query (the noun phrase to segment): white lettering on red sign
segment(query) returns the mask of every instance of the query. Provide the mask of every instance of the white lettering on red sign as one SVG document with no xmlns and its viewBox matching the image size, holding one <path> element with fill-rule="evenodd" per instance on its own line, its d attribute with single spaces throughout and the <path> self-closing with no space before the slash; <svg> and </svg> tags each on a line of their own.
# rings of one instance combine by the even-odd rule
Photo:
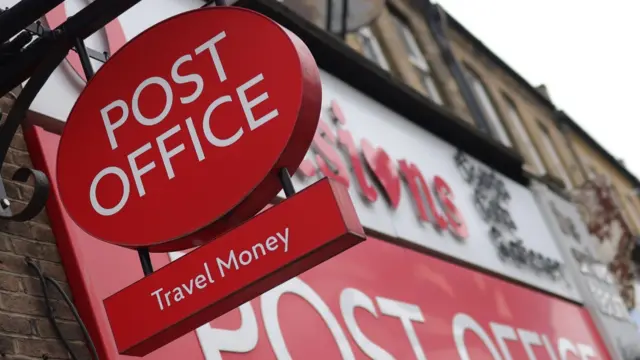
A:
<svg viewBox="0 0 640 360">
<path fill-rule="evenodd" d="M 243 249 L 237 253 L 232 249 L 227 255 L 215 258 L 219 277 L 224 278 L 230 271 L 239 270 L 241 266 L 248 266 L 253 262 L 271 253 L 280 249 L 282 244 L 282 251 L 288 252 L 289 238 L 289 228 L 287 227 L 281 232 L 277 232 L 263 241 L 259 242 L 247 249 Z M 190 295 L 194 294 L 194 290 L 203 290 L 210 284 L 216 283 L 212 275 L 208 261 L 202 264 L 202 272 L 191 277 L 171 290 L 165 291 L 163 286 L 149 294 L 155 298 L 161 311 L 175 303 L 179 303 Z"/>
<path fill-rule="evenodd" d="M 166 141 L 184 129 L 188 132 L 191 142 L 190 147 L 198 161 L 204 161 L 203 141 L 198 137 L 193 118 L 189 117 L 184 120 L 184 128 L 178 124 L 156 137 L 155 142 L 147 142 L 127 155 L 129 170 L 113 166 L 106 167 L 95 176 L 90 187 L 90 200 L 93 208 L 99 215 L 108 216 L 116 214 L 125 206 L 131 193 L 129 177 L 133 178 L 137 195 L 142 198 L 146 193 L 143 176 L 158 167 L 155 160 L 140 165 L 137 158 L 150 151 L 160 156 L 162 166 L 169 181 L 175 177 L 171 159 L 186 150 L 185 144 L 181 143 L 168 150 Z M 130 117 L 130 112 L 139 124 L 150 127 L 159 124 L 170 114 L 173 105 L 174 93 L 171 82 L 160 76 L 154 76 L 142 81 L 135 90 L 130 100 L 117 99 L 108 104 L 100 112 L 112 151 L 118 148 L 116 132 Z M 236 96 L 244 114 L 249 130 L 253 131 L 278 116 L 278 109 L 273 109 L 257 119 L 252 109 L 268 99 L 270 94 L 264 92 L 252 99 L 247 98 L 247 91 L 264 80 L 263 74 L 259 73 L 236 88 Z M 217 108 L 234 100 L 232 95 L 223 95 L 212 101 L 202 117 L 201 127 L 208 144 L 215 147 L 228 147 L 237 142 L 244 134 L 244 128 L 240 127 L 233 135 L 223 138 L 214 134 L 211 128 L 212 115 Z M 170 77 L 173 84 L 181 84 L 194 83 L 195 89 L 191 95 L 180 97 L 181 104 L 188 104 L 198 99 L 205 85 L 203 77 L 197 73 L 180 75 L 179 70 L 180 66 L 193 60 L 192 54 L 186 54 L 175 61 L 170 71 Z M 100 181 L 108 175 L 115 175 L 122 184 L 122 197 L 115 206 L 107 207 L 101 204 L 97 195 Z M 205 52 L 209 54 L 218 76 L 218 81 L 221 83 L 227 80 L 222 60 L 216 47 L 217 43 L 226 37 L 225 32 L 221 32 L 194 50 L 196 56 Z M 164 94 L 164 104 L 158 104 L 157 114 L 144 114 L 139 106 L 144 90 L 154 87 L 160 87 Z"/>
<path fill-rule="evenodd" d="M 470 332 L 480 339 L 494 360 L 506 360 L 513 359 L 508 348 L 517 344 L 523 347 L 529 360 L 537 360 L 534 349 L 539 348 L 552 360 L 567 360 L 571 359 L 590 360 L 597 359 L 598 355 L 591 345 L 576 342 L 564 337 L 557 338 L 557 348 L 546 334 L 540 334 L 533 330 L 515 327 L 504 323 L 490 322 L 489 329 L 485 329 L 471 316 L 460 311 L 451 319 L 451 332 L 460 360 L 471 360 L 464 337 Z M 420 360 L 429 359 L 428 349 L 424 348 L 413 326 L 426 322 L 420 306 L 393 299 L 378 296 L 373 298 L 358 289 L 345 287 L 340 294 L 340 311 L 348 332 L 362 352 L 374 360 L 395 360 L 397 359 L 380 345 L 375 343 L 363 333 L 355 317 L 355 309 L 362 309 L 375 317 L 386 316 L 397 318 L 403 326 L 409 344 L 412 348 L 415 358 Z M 330 308 L 315 290 L 301 279 L 296 277 L 264 294 L 260 298 L 260 303 L 263 325 L 276 359 L 288 359 L 292 358 L 281 330 L 278 315 L 278 304 L 281 297 L 285 294 L 295 295 L 307 302 L 316 312 L 324 322 L 336 343 L 342 359 L 355 360 L 355 356 L 345 332 Z M 206 360 L 223 360 L 223 352 L 248 353 L 254 350 L 258 343 L 259 327 L 252 303 L 248 302 L 239 307 L 241 322 L 239 329 L 231 330 L 215 328 L 208 324 L 199 328 L 197 332 Z M 177 253 L 170 253 L 172 260 L 179 258 L 183 254 Z"/>
<path fill-rule="evenodd" d="M 252 10 L 235 7 L 207 7 L 170 16 L 141 32 L 118 51 L 102 66 L 79 96 L 68 118 L 58 148 L 56 169 L 60 199 L 70 217 L 87 233 L 105 242 L 129 248 L 147 248 L 152 252 L 180 251 L 202 245 L 243 223 L 261 211 L 283 189 L 277 173 L 283 168 L 293 173 L 300 165 L 317 129 L 322 99 L 320 73 L 312 54 L 301 39 L 272 20 Z M 149 54 L 153 54 L 153 61 L 148 61 Z M 260 54 L 278 54 L 265 57 Z"/>
</svg>

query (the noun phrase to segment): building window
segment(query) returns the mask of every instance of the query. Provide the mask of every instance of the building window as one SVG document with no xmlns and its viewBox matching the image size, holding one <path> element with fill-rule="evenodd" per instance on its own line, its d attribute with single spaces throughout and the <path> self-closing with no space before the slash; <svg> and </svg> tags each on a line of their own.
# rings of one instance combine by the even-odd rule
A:
<svg viewBox="0 0 640 360">
<path fill-rule="evenodd" d="M 389 71 L 389 66 L 386 58 L 380 46 L 380 44 L 377 38 L 368 26 L 364 26 L 358 30 L 357 35 L 359 41 L 362 48 L 363 53 L 365 57 L 379 65 L 382 68 Z"/>
<path fill-rule="evenodd" d="M 547 128 L 543 125 L 539 123 L 541 130 L 541 136 L 544 148 L 546 152 L 552 160 L 552 164 L 556 171 L 556 172 L 564 182 L 566 189 L 572 189 L 572 183 L 566 170 L 563 164 L 559 154 L 556 148 L 551 139 L 551 136 Z"/>
<path fill-rule="evenodd" d="M 597 177 L 597 172 L 592 163 L 590 159 L 590 158 L 585 155 L 582 155 L 581 159 L 578 160 L 583 162 L 582 163 L 588 180 L 593 180 Z"/>
<path fill-rule="evenodd" d="M 507 109 L 507 118 L 515 131 L 526 147 L 522 152 L 526 151 L 530 155 L 530 159 L 538 174 L 543 174 L 546 172 L 544 164 L 539 153 L 527 131 L 516 107 L 512 100 L 505 95 L 503 95 Z"/>
<path fill-rule="evenodd" d="M 485 116 L 489 122 L 495 136 L 505 145 L 511 147 L 512 143 L 492 101 L 486 88 L 476 73 L 471 70 L 465 65 L 463 69 L 470 84 L 476 98 L 479 102 Z"/>
<path fill-rule="evenodd" d="M 620 213 L 629 226 L 633 222 L 638 228 L 640 225 L 640 218 L 638 217 L 638 213 L 631 198 L 635 193 L 633 190 L 627 193 L 626 192 L 626 197 L 623 197 L 621 193 L 615 185 L 608 174 L 602 174 L 603 178 L 605 179 L 606 183 L 610 190 L 614 203 L 617 207 Z"/>
<path fill-rule="evenodd" d="M 429 97 L 435 102 L 441 105 L 443 104 L 442 97 L 441 97 L 431 70 L 411 30 L 408 25 L 396 16 L 392 16 L 396 28 L 402 40 L 407 51 L 409 61 L 413 66 L 420 78 L 423 85 L 427 92 Z"/>
<path fill-rule="evenodd" d="M 637 228 L 640 228 L 640 215 L 637 208 L 636 208 L 634 200 L 632 198 L 635 192 L 632 190 L 627 196 L 627 202 L 628 206 L 627 206 L 630 211 L 630 214 L 633 219 L 633 221 Z"/>
<path fill-rule="evenodd" d="M 635 215 L 631 209 L 631 213 L 629 207 L 627 206 L 627 202 L 623 201 L 624 199 L 617 187 L 613 183 L 611 179 L 608 175 L 605 175 L 605 178 L 610 189 L 614 202 L 617 206 L 620 213 L 629 226 L 631 223 L 629 217 L 633 223 L 637 225 L 638 221 Z"/>
</svg>

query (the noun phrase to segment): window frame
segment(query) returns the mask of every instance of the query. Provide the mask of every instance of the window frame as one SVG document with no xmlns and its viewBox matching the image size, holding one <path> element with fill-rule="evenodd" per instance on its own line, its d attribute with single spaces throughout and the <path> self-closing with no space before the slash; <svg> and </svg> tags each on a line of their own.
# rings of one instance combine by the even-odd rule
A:
<svg viewBox="0 0 640 360">
<path fill-rule="evenodd" d="M 608 174 L 602 174 L 602 175 L 606 181 L 606 183 L 610 190 L 615 203 L 618 207 L 620 211 L 623 218 L 628 222 L 632 222 L 635 227 L 640 229 L 640 217 L 640 213 L 635 206 L 633 201 L 631 198 L 635 194 L 633 189 L 623 195 Z"/>
<path fill-rule="evenodd" d="M 635 215 L 629 212 L 628 205 L 628 200 L 624 197 L 608 175 L 604 174 L 608 186 L 609 186 L 614 202 L 617 206 L 624 220 L 628 223 L 631 217 L 631 221 L 637 226 L 639 225 L 638 221 L 640 220 L 632 215 Z M 634 208 L 632 212 L 636 212 Z M 630 223 L 627 225 L 631 225 Z"/>
<path fill-rule="evenodd" d="M 421 83 L 427 93 L 429 98 L 441 106 L 445 103 L 435 78 L 435 75 L 430 66 L 408 22 L 399 15 L 395 11 L 391 11 L 391 17 L 398 34 L 402 39 L 407 55 L 407 59 L 417 73 L 420 78 Z"/>
<path fill-rule="evenodd" d="M 526 151 L 531 157 L 532 164 L 541 176 L 547 172 L 546 166 L 542 157 L 531 135 L 525 125 L 522 117 L 514 101 L 506 94 L 502 92 L 502 95 L 507 111 L 506 117 L 527 148 Z"/>
<path fill-rule="evenodd" d="M 357 35 L 359 43 L 362 48 L 363 56 L 375 63 L 386 71 L 390 71 L 389 63 L 383 51 L 379 41 L 377 37 L 373 32 L 370 26 L 364 26 L 357 30 Z M 364 41 L 368 41 L 371 46 L 371 50 L 373 54 L 374 58 L 369 57 L 364 49 L 365 46 Z"/>
<path fill-rule="evenodd" d="M 596 179 L 597 175 L 598 175 L 598 171 L 594 168 L 592 159 L 588 156 L 583 153 L 582 153 L 581 157 L 577 160 L 581 161 L 583 166 L 586 173 L 587 181 L 593 180 Z"/>
<path fill-rule="evenodd" d="M 556 174 L 558 175 L 565 185 L 565 189 L 572 190 L 574 187 L 572 180 L 568 171 L 560 155 L 560 153 L 553 140 L 550 132 L 548 128 L 538 120 L 537 122 L 540 129 L 543 144 L 548 155 L 551 159 L 552 164 L 547 164 L 556 170 Z"/>
<path fill-rule="evenodd" d="M 490 130 L 490 135 L 499 142 L 508 147 L 513 148 L 514 144 L 508 129 L 489 90 L 477 72 L 472 69 L 468 64 L 464 63 L 462 65 L 462 69 L 467 80 L 470 84 L 471 89 L 483 112 Z M 482 94 L 479 94 L 478 90 L 481 90 Z"/>
<path fill-rule="evenodd" d="M 634 190 L 629 190 L 631 191 L 626 194 L 624 201 L 627 203 L 627 207 L 631 210 L 629 211 L 628 211 L 633 219 L 632 220 L 637 228 L 640 229 L 640 212 L 636 206 L 634 201 L 632 197 L 634 196 Z"/>
</svg>

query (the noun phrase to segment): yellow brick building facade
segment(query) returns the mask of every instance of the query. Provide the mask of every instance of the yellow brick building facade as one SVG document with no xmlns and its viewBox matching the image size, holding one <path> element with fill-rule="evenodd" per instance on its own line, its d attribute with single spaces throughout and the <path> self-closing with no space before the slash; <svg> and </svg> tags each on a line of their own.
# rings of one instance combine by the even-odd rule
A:
<svg viewBox="0 0 640 360">
<path fill-rule="evenodd" d="M 571 192 L 576 190 L 588 179 L 598 174 L 608 178 L 615 192 L 619 197 L 623 213 L 634 233 L 640 233 L 640 200 L 638 196 L 638 180 L 624 166 L 583 131 L 574 131 L 572 126 L 566 126 L 565 115 L 560 110 L 563 104 L 554 104 L 542 86 L 535 87 L 527 82 L 493 53 L 449 14 L 436 7 L 445 19 L 443 29 L 450 45 L 451 52 L 462 69 L 486 119 L 491 137 L 509 147 L 515 148 L 526 161 L 525 170 L 533 174 L 551 176 Z M 390 0 L 374 22 L 347 37 L 348 44 L 419 92 L 445 107 L 467 122 L 477 125 L 457 83 L 443 59 L 443 54 L 430 29 L 421 1 L 399 0 Z"/>
<path fill-rule="evenodd" d="M 577 124 L 578 119 L 574 120 L 562 111 L 562 104 L 554 104 L 543 85 L 533 86 L 498 57 L 460 23 L 441 8 L 425 0 L 388 0 L 374 21 L 346 35 L 345 41 L 354 49 L 418 92 L 445 108 L 453 115 L 475 126 L 493 140 L 517 151 L 525 161 L 523 171 L 544 181 L 558 191 L 573 197 L 579 205 L 588 187 L 596 178 L 603 179 L 614 199 L 622 224 L 615 225 L 615 233 L 600 237 L 599 249 L 622 285 L 628 307 L 633 306 L 633 267 L 631 263 L 631 253 L 640 230 L 640 182 L 619 160 L 609 153 Z M 589 226 L 598 226 L 588 223 L 600 215 L 584 214 Z"/>
</svg>

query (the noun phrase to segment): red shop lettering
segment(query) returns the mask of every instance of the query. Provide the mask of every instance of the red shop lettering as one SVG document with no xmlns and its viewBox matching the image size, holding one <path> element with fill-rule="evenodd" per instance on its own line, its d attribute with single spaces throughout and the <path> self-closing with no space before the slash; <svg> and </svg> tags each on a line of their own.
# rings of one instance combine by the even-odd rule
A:
<svg viewBox="0 0 640 360">
<path fill-rule="evenodd" d="M 371 203 L 376 202 L 379 196 L 377 186 L 381 191 L 392 209 L 397 209 L 401 195 L 401 177 L 405 181 L 414 204 L 414 208 L 420 221 L 430 223 L 438 230 L 449 230 L 457 239 L 467 239 L 468 231 L 464 218 L 454 202 L 454 194 L 448 183 L 441 176 L 434 176 L 430 184 L 415 164 L 403 159 L 395 162 L 383 148 L 373 146 L 367 139 L 360 139 L 360 152 L 351 132 L 342 127 L 347 121 L 338 103 L 333 99 L 330 110 L 331 120 L 338 127 L 335 135 L 326 119 L 321 119 L 311 147 L 314 161 L 307 159 L 299 166 L 298 174 L 305 177 L 322 175 L 339 181 L 347 186 L 351 185 L 349 173 L 351 170 L 362 198 Z M 337 149 L 343 150 L 351 166 L 350 170 Z M 367 172 L 372 176 L 377 187 L 366 177 Z"/>
</svg>

